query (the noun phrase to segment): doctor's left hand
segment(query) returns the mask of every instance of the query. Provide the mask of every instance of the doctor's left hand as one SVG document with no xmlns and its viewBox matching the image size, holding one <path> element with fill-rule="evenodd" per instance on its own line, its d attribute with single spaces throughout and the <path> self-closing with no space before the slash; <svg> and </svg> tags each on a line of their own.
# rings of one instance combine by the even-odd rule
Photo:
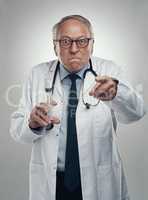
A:
<svg viewBox="0 0 148 200">
<path fill-rule="evenodd" d="M 94 97 L 99 99 L 103 101 L 107 101 L 111 100 L 116 96 L 117 90 L 118 80 L 112 78 L 107 76 L 97 76 L 95 80 L 96 82 L 95 86 L 93 87 L 89 93 L 90 96 L 94 96 Z"/>
</svg>

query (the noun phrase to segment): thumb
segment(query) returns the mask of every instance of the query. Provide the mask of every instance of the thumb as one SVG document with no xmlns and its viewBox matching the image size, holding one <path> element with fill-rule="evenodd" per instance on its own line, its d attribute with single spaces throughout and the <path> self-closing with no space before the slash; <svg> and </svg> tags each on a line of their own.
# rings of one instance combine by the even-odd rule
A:
<svg viewBox="0 0 148 200">
<path fill-rule="evenodd" d="M 50 121 L 54 124 L 59 124 L 60 122 L 59 118 L 55 116 L 50 116 Z"/>
</svg>

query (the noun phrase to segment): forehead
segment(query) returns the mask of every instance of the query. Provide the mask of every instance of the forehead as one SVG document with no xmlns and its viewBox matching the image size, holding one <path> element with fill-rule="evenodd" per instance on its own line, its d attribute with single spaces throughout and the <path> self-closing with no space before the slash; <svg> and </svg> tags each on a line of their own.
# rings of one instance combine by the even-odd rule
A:
<svg viewBox="0 0 148 200">
<path fill-rule="evenodd" d="M 67 36 L 74 38 L 76 38 L 82 36 L 88 37 L 90 36 L 90 32 L 86 24 L 84 24 L 84 23 L 74 19 L 70 19 L 64 22 L 60 25 L 58 33 L 58 37 Z"/>
</svg>

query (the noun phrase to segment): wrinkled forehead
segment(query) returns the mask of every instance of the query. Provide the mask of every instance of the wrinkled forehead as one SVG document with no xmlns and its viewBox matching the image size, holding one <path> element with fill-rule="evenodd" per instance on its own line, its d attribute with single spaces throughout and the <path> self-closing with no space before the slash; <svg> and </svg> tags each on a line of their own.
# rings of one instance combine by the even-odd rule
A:
<svg viewBox="0 0 148 200">
<path fill-rule="evenodd" d="M 70 19 L 68 20 L 67 20 L 61 24 L 60 25 L 58 30 L 57 35 L 58 38 L 67 36 L 70 37 L 75 38 L 83 36 L 86 37 L 90 37 L 91 34 L 89 29 L 87 25 L 84 23 L 80 21 L 74 19 Z"/>
</svg>

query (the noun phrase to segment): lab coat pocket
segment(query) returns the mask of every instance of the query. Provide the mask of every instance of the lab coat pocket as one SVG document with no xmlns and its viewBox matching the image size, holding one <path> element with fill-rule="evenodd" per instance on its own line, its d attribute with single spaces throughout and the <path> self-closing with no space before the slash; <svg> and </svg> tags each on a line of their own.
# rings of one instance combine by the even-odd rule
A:
<svg viewBox="0 0 148 200">
<path fill-rule="evenodd" d="M 107 137 L 95 137 L 94 140 L 94 144 L 95 160 L 97 165 L 101 165 L 102 166 L 107 165 L 105 166 L 110 165 L 111 165 L 114 160 L 115 160 L 114 155 L 113 148 L 113 144 L 112 137 L 105 136 Z"/>
<path fill-rule="evenodd" d="M 94 122 L 93 124 L 94 132 L 94 136 L 99 138 L 104 137 L 105 137 L 111 134 L 112 128 L 112 119 L 111 115 L 110 110 L 107 106 L 102 103 L 100 103 L 100 104 L 94 112 L 93 118 Z"/>
<path fill-rule="evenodd" d="M 100 200 L 122 200 L 121 189 L 121 179 L 122 175 L 121 170 L 121 165 L 116 163 L 115 164 L 109 165 L 98 165 L 97 170 L 97 181 L 98 193 L 100 197 Z"/>
<path fill-rule="evenodd" d="M 35 163 L 31 163 L 30 166 L 30 196 L 29 200 L 33 200 L 34 199 L 39 200 L 43 200 L 47 199 L 47 195 L 49 194 L 48 188 L 48 184 L 47 177 L 46 175 L 44 166 L 41 164 Z"/>
</svg>

